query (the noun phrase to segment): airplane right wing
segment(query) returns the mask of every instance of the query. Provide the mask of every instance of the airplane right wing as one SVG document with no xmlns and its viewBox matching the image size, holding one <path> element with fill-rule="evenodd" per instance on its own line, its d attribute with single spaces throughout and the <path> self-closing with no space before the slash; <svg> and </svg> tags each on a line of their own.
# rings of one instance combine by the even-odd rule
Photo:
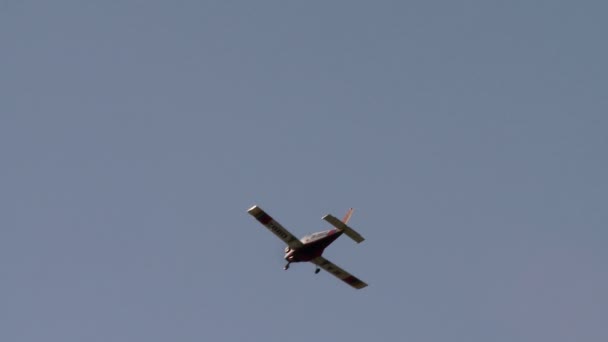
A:
<svg viewBox="0 0 608 342">
<path fill-rule="evenodd" d="M 259 222 L 267 228 L 279 238 L 284 241 L 287 245 L 293 249 L 295 249 L 303 246 L 302 242 L 276 221 L 259 207 L 258 206 L 254 206 L 248 210 L 248 213 L 258 220 Z"/>
<path fill-rule="evenodd" d="M 328 260 L 321 256 L 311 259 L 311 262 L 317 265 L 338 278 L 356 289 L 360 289 L 369 285 L 354 276 L 350 274 Z"/>
</svg>

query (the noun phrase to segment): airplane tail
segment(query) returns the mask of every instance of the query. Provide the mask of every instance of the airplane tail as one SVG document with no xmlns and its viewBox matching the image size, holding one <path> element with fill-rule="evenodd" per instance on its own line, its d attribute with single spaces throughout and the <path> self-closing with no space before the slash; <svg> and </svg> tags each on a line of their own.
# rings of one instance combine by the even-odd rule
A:
<svg viewBox="0 0 608 342">
<path fill-rule="evenodd" d="M 352 207 L 347 213 L 345 217 L 341 221 L 336 218 L 330 214 L 323 217 L 324 221 L 325 220 L 341 231 L 356 242 L 359 243 L 365 239 L 357 232 L 347 224 L 353 212 Z"/>
<path fill-rule="evenodd" d="M 347 224 L 351 217 L 353 213 L 354 209 L 352 208 L 350 208 L 342 220 L 343 223 L 346 224 Z"/>
</svg>

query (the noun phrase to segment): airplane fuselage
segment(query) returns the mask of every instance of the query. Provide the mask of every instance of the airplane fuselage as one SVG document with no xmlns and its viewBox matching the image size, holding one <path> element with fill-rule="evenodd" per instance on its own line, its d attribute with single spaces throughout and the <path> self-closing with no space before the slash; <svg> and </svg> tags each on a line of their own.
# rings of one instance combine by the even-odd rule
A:
<svg viewBox="0 0 608 342">
<path fill-rule="evenodd" d="M 366 287 L 367 284 L 322 256 L 325 249 L 339 237 L 344 234 L 358 243 L 362 242 L 365 239 L 351 227 L 347 225 L 353 211 L 352 207 L 341 221 L 330 214 L 323 216 L 323 220 L 331 224 L 335 229 L 318 232 L 299 239 L 286 229 L 258 206 L 254 205 L 247 212 L 251 215 L 277 237 L 287 244 L 284 258 L 288 261 L 284 268 L 286 271 L 292 262 L 310 262 L 316 265 L 315 274 L 319 273 L 321 268 L 354 288 L 359 289 Z"/>
<path fill-rule="evenodd" d="M 339 237 L 343 234 L 343 231 L 332 229 L 331 230 L 319 232 L 306 236 L 300 240 L 303 244 L 303 246 L 296 249 L 286 248 L 286 252 L 284 258 L 289 262 L 304 262 L 309 261 L 317 257 L 321 256 L 324 250 Z"/>
</svg>

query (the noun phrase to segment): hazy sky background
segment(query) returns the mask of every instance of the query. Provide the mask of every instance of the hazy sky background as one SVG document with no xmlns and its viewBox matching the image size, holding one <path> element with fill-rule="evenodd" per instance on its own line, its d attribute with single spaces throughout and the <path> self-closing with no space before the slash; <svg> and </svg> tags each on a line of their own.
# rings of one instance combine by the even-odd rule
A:
<svg viewBox="0 0 608 342">
<path fill-rule="evenodd" d="M 600 1 L 33 1 L 0 0 L 0 340 L 8 342 L 157 341 L 385 341 L 608 341 L 608 138 L 607 3 Z M 325 256 L 371 285 L 357 292 L 325 272 L 315 275 L 312 264 L 297 264 L 283 272 L 282 243 L 245 212 L 257 203 L 297 236 L 329 228 L 320 218 L 328 212 L 341 217 L 350 206 L 356 208 L 351 223 L 367 240 L 359 245 L 343 237 L 330 247 Z"/>
</svg>

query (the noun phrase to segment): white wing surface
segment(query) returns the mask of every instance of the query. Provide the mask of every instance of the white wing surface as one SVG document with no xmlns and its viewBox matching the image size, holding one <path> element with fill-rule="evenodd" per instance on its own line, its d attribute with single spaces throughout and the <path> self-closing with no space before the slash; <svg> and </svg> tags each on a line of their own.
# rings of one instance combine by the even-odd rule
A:
<svg viewBox="0 0 608 342">
<path fill-rule="evenodd" d="M 323 257 L 320 256 L 310 261 L 317 265 L 338 278 L 356 289 L 360 289 L 369 285 L 339 267 Z"/>
<path fill-rule="evenodd" d="M 258 206 L 254 206 L 248 210 L 248 213 L 258 220 L 264 226 L 287 244 L 291 249 L 296 249 L 304 245 L 292 234 L 279 223 L 270 216 L 259 207 Z"/>
</svg>

